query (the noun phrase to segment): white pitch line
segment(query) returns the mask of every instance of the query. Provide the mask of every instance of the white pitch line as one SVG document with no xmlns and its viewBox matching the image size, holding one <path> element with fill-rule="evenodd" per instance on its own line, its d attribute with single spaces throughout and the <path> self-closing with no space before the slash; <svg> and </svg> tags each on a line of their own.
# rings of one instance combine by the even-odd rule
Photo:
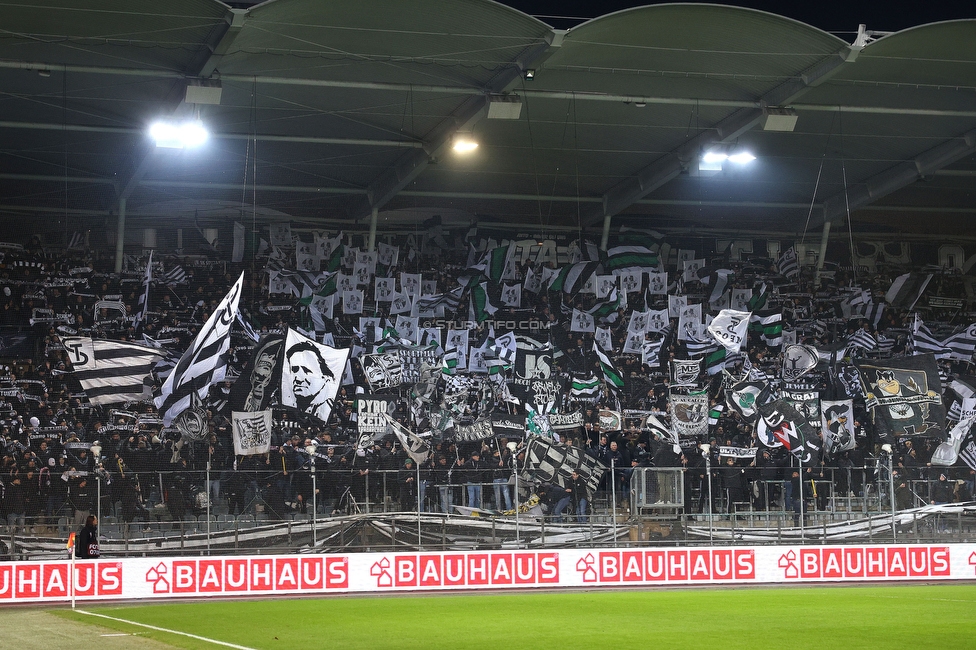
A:
<svg viewBox="0 0 976 650">
<path fill-rule="evenodd" d="M 237 650 L 256 650 L 252 648 L 214 639 L 189 633 L 151 625 L 105 615 L 78 609 L 77 612 L 83 614 L 115 621 L 167 633 L 184 636 L 209 643 L 236 649 Z"/>
</svg>

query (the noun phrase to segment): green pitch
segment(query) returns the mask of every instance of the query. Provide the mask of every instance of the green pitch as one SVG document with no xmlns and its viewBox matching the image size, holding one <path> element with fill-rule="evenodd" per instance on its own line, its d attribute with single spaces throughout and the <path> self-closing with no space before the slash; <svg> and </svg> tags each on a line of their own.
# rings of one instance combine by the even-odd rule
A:
<svg viewBox="0 0 976 650">
<path fill-rule="evenodd" d="M 786 648 L 913 648 L 976 648 L 976 585 L 914 586 L 874 587 L 613 591 L 398 597 L 342 597 L 248 601 L 218 601 L 157 605 L 87 608 L 93 612 L 256 649 L 363 648 L 411 648 L 459 650 L 469 648 L 551 648 L 561 650 L 585 648 Z M 62 610 L 59 615 L 124 632 L 135 633 L 182 648 L 220 648 L 209 642 Z"/>
</svg>

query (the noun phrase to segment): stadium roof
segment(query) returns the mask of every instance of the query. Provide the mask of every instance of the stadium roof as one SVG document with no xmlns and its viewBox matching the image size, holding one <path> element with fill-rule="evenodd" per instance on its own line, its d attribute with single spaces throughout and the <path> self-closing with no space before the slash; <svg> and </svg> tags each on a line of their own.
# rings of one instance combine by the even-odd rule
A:
<svg viewBox="0 0 976 650">
<path fill-rule="evenodd" d="M 886 35 L 861 33 L 853 44 L 806 24 L 761 11 L 719 5 L 665 4 L 624 10 L 561 31 L 514 9 L 486 0 L 365 0 L 361 2 L 273 0 L 242 10 L 211 0 L 173 0 L 136 11 L 128 0 L 40 0 L 29 5 L 0 1 L 0 213 L 6 226 L 57 221 L 97 223 L 126 205 L 130 219 L 147 221 L 192 212 L 205 221 L 239 216 L 313 223 L 362 223 L 372 212 L 427 208 L 468 213 L 525 227 L 599 227 L 608 213 L 619 223 L 797 231 L 854 213 L 855 227 L 957 233 L 976 211 L 976 19 L 934 23 Z M 199 117 L 212 133 L 207 145 L 197 150 L 157 149 L 146 134 L 153 120 Z M 699 157 L 716 147 L 727 153 L 749 151 L 757 157 L 753 164 L 700 172 Z M 768 130 L 766 113 L 797 117 L 793 130 Z M 474 153 L 461 157 L 450 148 L 460 133 L 481 144 Z M 219 84 L 219 103 L 186 102 L 188 85 L 213 100 Z"/>
</svg>

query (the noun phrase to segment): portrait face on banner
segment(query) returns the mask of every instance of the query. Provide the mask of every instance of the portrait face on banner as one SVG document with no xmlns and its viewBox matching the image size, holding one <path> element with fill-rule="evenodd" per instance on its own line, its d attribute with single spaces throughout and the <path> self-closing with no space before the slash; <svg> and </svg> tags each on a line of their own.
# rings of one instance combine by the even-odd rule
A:
<svg viewBox="0 0 976 650">
<path fill-rule="evenodd" d="M 281 380 L 281 401 L 283 405 L 293 407 L 326 422 L 331 414 L 334 399 L 338 391 L 350 349 L 338 349 L 317 343 L 290 329 L 285 341 L 285 354 Z"/>
</svg>

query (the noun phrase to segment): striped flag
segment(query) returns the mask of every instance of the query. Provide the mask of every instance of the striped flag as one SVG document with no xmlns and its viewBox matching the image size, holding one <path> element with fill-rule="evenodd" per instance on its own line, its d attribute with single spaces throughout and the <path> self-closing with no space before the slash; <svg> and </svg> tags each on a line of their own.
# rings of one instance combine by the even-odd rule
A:
<svg viewBox="0 0 976 650">
<path fill-rule="evenodd" d="M 148 400 L 152 395 L 147 379 L 153 371 L 155 365 L 164 355 L 163 351 L 145 346 L 116 341 L 98 340 L 82 337 L 64 337 L 62 340 L 75 373 L 91 403 L 95 405 L 102 405 L 120 402 Z"/>
<path fill-rule="evenodd" d="M 456 375 L 458 363 L 459 361 L 457 348 L 452 348 L 445 351 L 444 355 L 441 362 L 441 370 L 444 375 Z"/>
<path fill-rule="evenodd" d="M 483 282 L 471 287 L 470 297 L 471 311 L 471 320 L 481 323 L 498 310 L 491 304 L 487 292 L 487 283 Z"/>
<path fill-rule="evenodd" d="M 976 324 L 971 324 L 962 331 L 952 335 L 943 341 L 943 345 L 950 350 L 949 359 L 953 361 L 959 361 L 966 362 L 971 361 L 973 356 L 976 351 Z"/>
<path fill-rule="evenodd" d="M 756 332 L 760 333 L 762 340 L 770 347 L 778 347 L 782 345 L 782 312 L 769 310 L 753 313 L 750 319 L 750 331 Z"/>
<path fill-rule="evenodd" d="M 912 309 L 927 287 L 934 274 L 909 273 L 896 277 L 885 296 L 885 300 L 895 309 Z"/>
<path fill-rule="evenodd" d="M 752 295 L 747 303 L 747 311 L 754 312 L 761 310 L 765 305 L 768 299 L 770 293 L 770 289 L 767 283 L 763 282 L 758 289 L 754 290 Z"/>
<path fill-rule="evenodd" d="M 67 243 L 67 248 L 68 250 L 85 248 L 85 233 L 77 231 L 74 231 Z"/>
<path fill-rule="evenodd" d="M 424 297 L 418 298 L 415 304 L 419 312 L 431 312 L 440 307 L 444 308 L 445 312 L 454 312 L 460 304 L 463 291 L 463 287 L 458 287 L 445 293 Z"/>
<path fill-rule="evenodd" d="M 930 330 L 916 313 L 910 338 L 913 349 L 913 354 L 917 355 L 922 354 L 934 354 L 937 359 L 947 359 L 952 351 L 939 339 L 934 336 Z"/>
<path fill-rule="evenodd" d="M 606 300 L 596 303 L 587 313 L 591 315 L 596 321 L 614 323 L 619 316 L 618 311 L 621 305 L 621 299 L 617 288 L 614 287 Z"/>
<path fill-rule="evenodd" d="M 604 376 L 608 384 L 616 389 L 621 389 L 624 385 L 623 377 L 614 365 L 612 361 L 594 342 L 593 349 L 597 356 Z"/>
<path fill-rule="evenodd" d="M 873 351 L 878 349 L 878 344 L 872 334 L 863 329 L 859 329 L 848 338 L 848 341 L 852 346 L 860 348 L 867 351 Z"/>
<path fill-rule="evenodd" d="M 152 280 L 152 261 L 153 251 L 150 250 L 149 259 L 147 263 L 144 278 L 144 288 L 143 293 L 139 296 L 134 325 L 137 331 L 146 319 L 148 308 L 150 287 Z"/>
<path fill-rule="evenodd" d="M 645 246 L 617 246 L 608 250 L 604 268 L 607 273 L 621 272 L 627 270 L 634 269 L 639 270 L 647 268 L 656 268 L 658 264 L 658 255 Z"/>
<path fill-rule="evenodd" d="M 172 268 L 163 274 L 162 278 L 164 285 L 171 286 L 187 283 L 187 275 L 181 266 L 177 265 Z"/>
<path fill-rule="evenodd" d="M 712 427 L 716 426 L 718 423 L 723 411 L 724 411 L 725 405 L 721 403 L 715 403 L 710 409 L 708 413 L 708 425 Z"/>
<path fill-rule="evenodd" d="M 497 284 L 501 280 L 509 261 L 515 251 L 514 245 L 508 244 L 494 248 L 486 253 L 480 264 L 474 268 L 478 268 L 484 265 L 483 271 L 487 277 Z"/>
<path fill-rule="evenodd" d="M 912 331 L 911 338 L 915 355 L 930 353 L 935 355 L 937 359 L 946 359 L 965 362 L 971 361 L 976 349 L 976 324 L 971 324 L 962 331 L 941 340 L 934 336 L 927 326 L 916 316 Z"/>
<path fill-rule="evenodd" d="M 791 246 L 776 262 L 776 266 L 777 270 L 780 274 L 789 278 L 793 278 L 799 275 L 799 265 L 795 246 Z"/>
<path fill-rule="evenodd" d="M 665 336 L 656 341 L 644 340 L 642 348 L 642 364 L 652 368 L 660 368 L 660 353 L 664 342 L 667 336 Z"/>
<path fill-rule="evenodd" d="M 706 355 L 705 360 L 705 368 L 707 376 L 713 376 L 724 370 L 726 363 L 727 349 L 721 346 L 717 346 L 717 348 Z"/>
<path fill-rule="evenodd" d="M 154 402 L 161 415 L 165 425 L 169 426 L 177 415 L 191 406 L 191 397 L 194 392 L 201 401 L 207 397 L 210 386 L 224 379 L 230 342 L 231 325 L 235 321 L 242 290 L 244 276 L 243 271 L 238 279 L 211 315 L 166 380 Z"/>
<path fill-rule="evenodd" d="M 574 376 L 571 381 L 570 392 L 571 397 L 585 399 L 594 398 L 598 396 L 600 392 L 600 381 L 594 374 L 589 377 L 583 378 Z"/>
<path fill-rule="evenodd" d="M 550 291 L 562 291 L 567 294 L 572 295 L 578 294 L 587 281 L 596 271 L 601 263 L 594 261 L 589 261 L 566 266 L 562 268 L 553 280 L 549 287 Z"/>
</svg>

